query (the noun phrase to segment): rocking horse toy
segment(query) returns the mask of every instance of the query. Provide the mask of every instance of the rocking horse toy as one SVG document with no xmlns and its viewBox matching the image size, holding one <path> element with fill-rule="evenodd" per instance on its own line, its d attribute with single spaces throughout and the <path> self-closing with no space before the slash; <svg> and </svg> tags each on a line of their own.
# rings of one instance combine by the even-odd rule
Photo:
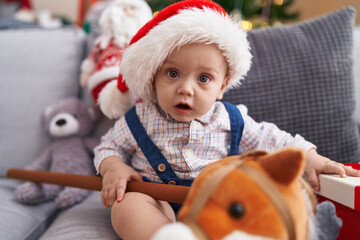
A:
<svg viewBox="0 0 360 240">
<path fill-rule="evenodd" d="M 190 191 L 183 205 L 178 214 L 178 223 L 168 225 L 163 228 L 154 236 L 153 240 L 178 239 L 188 240 L 197 239 L 295 239 L 300 240 L 317 238 L 314 226 L 314 217 L 316 206 L 316 201 L 309 187 L 301 177 L 304 165 L 304 157 L 301 151 L 289 148 L 271 155 L 264 152 L 254 152 L 239 156 L 228 157 L 207 166 L 194 181 Z"/>
</svg>

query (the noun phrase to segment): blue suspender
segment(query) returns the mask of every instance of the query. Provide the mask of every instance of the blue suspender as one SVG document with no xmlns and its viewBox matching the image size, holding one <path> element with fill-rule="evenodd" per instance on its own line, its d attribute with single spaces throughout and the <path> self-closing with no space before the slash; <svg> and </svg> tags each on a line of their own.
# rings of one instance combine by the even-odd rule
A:
<svg viewBox="0 0 360 240">
<path fill-rule="evenodd" d="M 143 153 L 148 160 L 152 167 L 160 177 L 162 181 L 167 182 L 167 178 L 177 178 L 169 163 L 168 163 L 166 159 L 155 144 L 153 142 L 148 135 L 145 129 L 141 123 L 136 113 L 136 108 L 135 106 L 126 113 L 125 118 L 130 130 Z M 159 165 L 163 163 L 165 165 Z"/>
<path fill-rule="evenodd" d="M 239 145 L 244 127 L 244 121 L 240 112 L 238 108 L 234 105 L 230 103 L 223 101 L 222 103 L 224 104 L 228 112 L 230 120 L 231 128 L 231 142 L 229 156 L 236 155 L 240 154 L 239 153 Z"/>
<path fill-rule="evenodd" d="M 164 183 L 177 184 L 179 185 L 190 186 L 193 180 L 186 180 L 178 178 L 168 162 L 158 148 L 153 142 L 148 135 L 145 129 L 141 123 L 136 113 L 136 107 L 131 108 L 125 115 L 125 119 L 137 143 L 152 167 L 157 174 Z M 227 102 L 222 102 L 225 106 L 228 112 L 231 126 L 231 143 L 230 147 L 229 156 L 238 154 L 238 149 L 242 134 L 244 126 L 244 122 L 240 112 L 236 106 Z"/>
</svg>

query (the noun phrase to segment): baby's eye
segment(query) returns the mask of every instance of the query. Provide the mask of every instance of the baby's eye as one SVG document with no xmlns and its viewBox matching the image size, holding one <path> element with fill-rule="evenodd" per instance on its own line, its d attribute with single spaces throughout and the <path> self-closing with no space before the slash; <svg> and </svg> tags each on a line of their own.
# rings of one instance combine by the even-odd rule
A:
<svg viewBox="0 0 360 240">
<path fill-rule="evenodd" d="M 178 72 L 174 70 L 169 70 L 168 69 L 167 74 L 170 78 L 178 78 L 179 76 Z"/>
<path fill-rule="evenodd" d="M 206 75 L 201 75 L 198 77 L 198 81 L 202 83 L 206 83 L 210 81 L 210 77 Z"/>
</svg>

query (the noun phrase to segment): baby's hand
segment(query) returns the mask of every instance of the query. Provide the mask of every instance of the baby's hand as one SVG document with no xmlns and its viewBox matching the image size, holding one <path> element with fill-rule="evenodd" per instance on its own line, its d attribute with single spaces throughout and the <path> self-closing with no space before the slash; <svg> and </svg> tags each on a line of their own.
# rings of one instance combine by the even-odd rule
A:
<svg viewBox="0 0 360 240">
<path fill-rule="evenodd" d="M 345 166 L 341 163 L 336 162 L 318 154 L 314 149 L 310 149 L 306 154 L 306 161 L 305 174 L 308 181 L 316 192 L 320 190 L 320 186 L 318 176 L 323 173 L 328 174 L 337 174 L 341 177 L 352 176 L 356 177 L 360 177 L 360 171 L 354 169 L 350 166 Z"/>
<path fill-rule="evenodd" d="M 126 164 L 120 159 L 117 157 L 111 157 L 105 159 L 101 166 L 101 173 L 103 177 L 102 184 L 101 196 L 102 202 L 106 208 L 110 207 L 114 204 L 115 200 L 121 202 L 124 196 L 127 184 L 128 181 L 133 180 L 142 181 L 142 176 L 131 167 Z"/>
</svg>

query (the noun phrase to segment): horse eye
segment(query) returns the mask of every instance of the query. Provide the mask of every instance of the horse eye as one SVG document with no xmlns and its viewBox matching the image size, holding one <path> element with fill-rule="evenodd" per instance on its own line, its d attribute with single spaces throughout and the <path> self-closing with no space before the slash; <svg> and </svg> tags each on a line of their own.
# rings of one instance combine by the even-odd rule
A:
<svg viewBox="0 0 360 240">
<path fill-rule="evenodd" d="M 237 219 L 238 219 L 242 218 L 245 213 L 245 209 L 243 205 L 243 204 L 236 202 L 235 202 L 231 204 L 228 209 L 228 212 L 232 218 Z"/>
</svg>

